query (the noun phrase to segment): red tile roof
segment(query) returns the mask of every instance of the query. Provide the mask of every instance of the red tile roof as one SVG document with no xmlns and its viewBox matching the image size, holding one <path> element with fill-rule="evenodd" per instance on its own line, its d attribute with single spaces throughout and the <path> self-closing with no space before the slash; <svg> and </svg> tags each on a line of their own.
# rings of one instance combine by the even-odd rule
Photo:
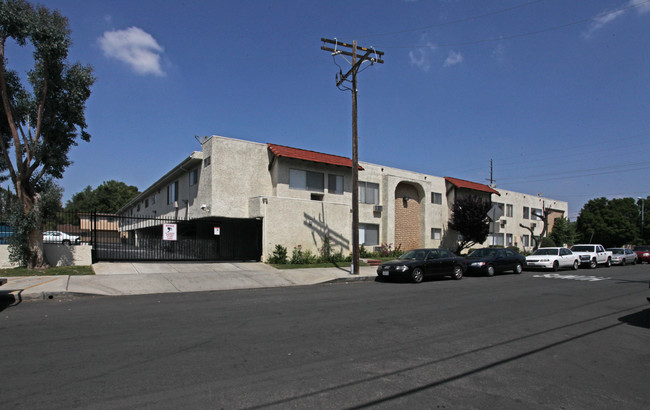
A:
<svg viewBox="0 0 650 410">
<path fill-rule="evenodd" d="M 462 188 L 467 189 L 495 194 L 500 195 L 500 193 L 487 185 L 482 184 L 464 180 L 450 177 L 445 177 L 445 180 L 458 188 Z"/>
<path fill-rule="evenodd" d="M 279 157 L 283 157 L 321 163 L 352 168 L 352 160 L 348 158 L 339 156 L 321 153 L 273 144 L 267 143 L 268 147 L 275 156 Z M 363 170 L 363 167 L 359 166 L 359 170 Z"/>
</svg>

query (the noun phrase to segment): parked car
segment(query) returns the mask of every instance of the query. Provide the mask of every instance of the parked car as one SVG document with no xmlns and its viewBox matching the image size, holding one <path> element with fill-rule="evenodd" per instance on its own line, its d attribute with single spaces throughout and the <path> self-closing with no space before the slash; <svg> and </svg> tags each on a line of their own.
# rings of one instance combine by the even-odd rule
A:
<svg viewBox="0 0 650 410">
<path fill-rule="evenodd" d="M 607 250 L 612 252 L 612 264 L 619 265 L 625 265 L 629 263 L 636 264 L 638 259 L 637 254 L 630 249 L 624 248 L 608 248 Z"/>
<path fill-rule="evenodd" d="M 535 268 L 552 269 L 554 272 L 561 268 L 570 268 L 574 270 L 577 270 L 580 264 L 579 257 L 567 248 L 559 247 L 547 247 L 537 249 L 534 253 L 526 257 L 526 266 L 529 268 Z"/>
<path fill-rule="evenodd" d="M 467 267 L 466 261 L 464 257 L 460 257 L 445 249 L 415 249 L 406 252 L 393 261 L 385 262 L 378 266 L 377 271 L 378 278 L 396 278 L 394 277 L 408 278 L 415 283 L 420 283 L 426 276 L 450 276 L 455 280 L 461 279 Z"/>
<path fill-rule="evenodd" d="M 13 228 L 5 223 L 0 223 L 0 244 L 8 244 L 9 242 L 9 238 L 14 235 L 13 234 Z"/>
<path fill-rule="evenodd" d="M 468 272 L 474 272 L 490 276 L 495 276 L 493 274 L 512 270 L 514 273 L 519 274 L 523 271 L 523 267 L 526 263 L 526 258 L 522 255 L 509 249 L 499 248 L 484 248 L 473 251 L 467 258 L 467 266 Z"/>
<path fill-rule="evenodd" d="M 594 269 L 599 265 L 605 265 L 606 267 L 610 267 L 612 263 L 612 253 L 605 250 L 604 246 L 597 244 L 576 244 L 571 247 L 571 251 L 579 257 L 580 264 L 589 266 L 589 268 Z"/>
<path fill-rule="evenodd" d="M 47 231 L 43 233 L 43 243 L 53 243 L 69 245 L 72 244 L 80 244 L 80 237 L 78 236 L 70 235 L 60 231 Z"/>
<path fill-rule="evenodd" d="M 641 263 L 645 262 L 650 263 L 650 247 L 649 245 L 645 245 L 643 246 L 637 246 L 633 247 L 633 251 L 636 253 L 638 262 Z"/>
</svg>

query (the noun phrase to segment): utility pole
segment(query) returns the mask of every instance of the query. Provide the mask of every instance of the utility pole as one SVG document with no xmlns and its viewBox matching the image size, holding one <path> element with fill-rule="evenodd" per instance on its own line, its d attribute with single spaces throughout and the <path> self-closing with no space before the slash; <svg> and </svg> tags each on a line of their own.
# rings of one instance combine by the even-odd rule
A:
<svg viewBox="0 0 650 410">
<path fill-rule="evenodd" d="M 348 90 L 352 92 L 352 173 L 353 177 L 352 196 L 352 244 L 353 248 L 352 261 L 352 274 L 359 274 L 359 203 L 358 180 L 358 144 L 357 111 L 357 75 L 360 67 L 364 62 L 377 63 L 383 64 L 383 52 L 375 50 L 372 48 L 358 47 L 356 40 L 351 44 L 340 42 L 336 40 L 321 38 L 323 44 L 320 49 L 332 53 L 333 58 L 339 55 L 350 56 L 352 59 L 350 63 L 351 67 L 349 71 L 344 75 L 340 69 L 336 77 L 336 84 L 339 89 L 344 90 Z M 343 82 L 351 82 L 352 88 L 342 87 Z M 358 51 L 365 53 L 359 57 Z"/>
<path fill-rule="evenodd" d="M 495 186 L 495 182 L 496 182 L 493 177 L 493 161 L 491 158 L 490 163 L 490 176 L 489 180 L 490 184 L 490 187 L 494 188 Z"/>
</svg>

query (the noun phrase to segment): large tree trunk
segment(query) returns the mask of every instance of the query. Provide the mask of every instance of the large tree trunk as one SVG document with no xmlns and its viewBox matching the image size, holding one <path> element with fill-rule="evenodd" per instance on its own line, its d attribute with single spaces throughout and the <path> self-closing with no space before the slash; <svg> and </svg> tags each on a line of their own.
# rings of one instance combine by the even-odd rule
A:
<svg viewBox="0 0 650 410">
<path fill-rule="evenodd" d="M 28 240 L 28 248 L 30 253 L 26 260 L 27 268 L 31 269 L 44 267 L 45 263 L 43 243 L 43 235 L 41 225 L 39 206 L 39 195 L 34 193 L 32 196 L 22 188 L 21 184 L 16 184 L 19 199 L 23 205 L 24 215 L 27 216 L 33 212 L 35 220 L 31 230 L 26 233 Z"/>
</svg>

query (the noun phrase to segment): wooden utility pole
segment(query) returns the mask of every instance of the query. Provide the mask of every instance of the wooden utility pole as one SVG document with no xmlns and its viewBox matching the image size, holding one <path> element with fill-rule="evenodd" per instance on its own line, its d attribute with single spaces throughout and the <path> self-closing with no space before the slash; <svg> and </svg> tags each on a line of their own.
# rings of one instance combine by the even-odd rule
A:
<svg viewBox="0 0 650 410">
<path fill-rule="evenodd" d="M 340 71 L 336 77 L 336 84 L 339 89 L 344 90 L 350 90 L 352 93 L 352 173 L 353 177 L 352 194 L 352 243 L 353 247 L 352 262 L 352 274 L 359 274 L 359 203 L 358 180 L 358 139 L 357 116 L 357 76 L 359 68 L 366 61 L 372 64 L 377 63 L 383 64 L 382 57 L 385 53 L 370 48 L 358 47 L 356 40 L 351 44 L 339 42 L 336 40 L 321 38 L 322 43 L 321 50 L 331 52 L 332 56 L 343 55 L 352 57 L 351 68 L 345 75 Z M 342 84 L 347 81 L 352 83 L 352 89 L 345 87 L 341 88 Z M 360 58 L 357 54 L 360 49 L 364 53 Z M 351 80 L 347 79 L 351 76 Z"/>
</svg>

